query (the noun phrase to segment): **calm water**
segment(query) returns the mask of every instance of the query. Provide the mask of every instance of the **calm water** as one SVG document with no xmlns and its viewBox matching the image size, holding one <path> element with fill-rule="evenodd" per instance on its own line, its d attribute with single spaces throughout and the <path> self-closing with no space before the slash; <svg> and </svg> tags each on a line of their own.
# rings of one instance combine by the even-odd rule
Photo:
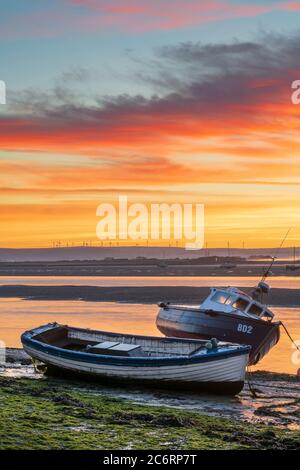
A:
<svg viewBox="0 0 300 470">
<path fill-rule="evenodd" d="M 232 285 L 242 287 L 252 286 L 256 285 L 259 279 L 253 276 L 246 277 L 227 277 L 223 276 L 205 277 L 198 276 L 180 277 L 176 276 L 162 277 L 141 277 L 127 276 L 117 277 L 102 276 L 104 277 L 92 276 L 83 277 L 77 276 L 12 276 L 8 277 L 0 276 L 0 285 L 36 285 L 40 286 L 49 285 L 54 286 L 71 285 L 100 286 L 105 287 L 120 286 L 131 287 L 154 286 L 185 286 L 198 287 L 223 286 Z M 295 289 L 300 288 L 300 277 L 277 277 L 275 276 L 268 279 L 270 286 L 276 288 L 288 288 Z"/>
<path fill-rule="evenodd" d="M 160 335 L 155 325 L 157 310 L 157 305 L 127 304 L 104 302 L 65 301 L 42 301 L 13 299 L 0 299 L 0 340 L 4 341 L 8 347 L 20 347 L 20 335 L 23 331 L 45 323 L 56 321 L 63 324 L 67 324 L 75 326 L 108 330 L 128 333 Z M 300 355 L 296 353 L 283 330 L 281 338 L 279 343 L 265 359 L 259 364 L 258 369 L 279 372 L 295 373 L 300 366 Z M 300 308 L 274 308 L 275 316 L 284 322 L 295 339 L 300 341 Z M 292 363 L 292 354 L 296 360 L 297 364 Z M 132 283 L 136 286 L 136 280 L 132 279 Z"/>
</svg>

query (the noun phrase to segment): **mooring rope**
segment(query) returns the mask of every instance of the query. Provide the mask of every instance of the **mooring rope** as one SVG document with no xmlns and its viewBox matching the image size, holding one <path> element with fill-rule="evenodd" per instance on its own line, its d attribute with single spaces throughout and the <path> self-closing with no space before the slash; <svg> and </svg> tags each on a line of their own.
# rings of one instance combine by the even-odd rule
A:
<svg viewBox="0 0 300 470">
<path fill-rule="evenodd" d="M 252 381 L 252 371 L 250 370 L 250 366 L 247 366 L 247 381 L 250 393 L 251 394 L 253 398 L 258 398 L 258 396 L 253 386 Z M 287 328 L 284 324 L 283 322 L 280 322 L 284 330 L 294 346 L 300 353 L 300 347 L 295 341 L 290 334 Z"/>
<path fill-rule="evenodd" d="M 254 398 L 258 398 L 258 396 L 252 384 L 252 372 L 249 365 L 248 367 L 247 365 L 247 382 L 251 396 Z"/>
<path fill-rule="evenodd" d="M 35 373 L 39 373 L 39 374 L 43 373 L 47 370 L 47 366 L 46 365 L 41 363 L 37 360 L 35 358 L 31 358 L 31 360 L 34 370 Z"/>
<path fill-rule="evenodd" d="M 34 370 L 35 373 L 39 372 L 38 371 L 37 367 L 37 363 L 36 359 L 32 357 L 31 360 Z"/>
<path fill-rule="evenodd" d="M 295 347 L 300 353 L 300 348 L 294 340 L 290 334 L 287 328 L 282 321 L 281 324 L 285 331 L 292 343 L 292 345 L 293 343 Z"/>
</svg>

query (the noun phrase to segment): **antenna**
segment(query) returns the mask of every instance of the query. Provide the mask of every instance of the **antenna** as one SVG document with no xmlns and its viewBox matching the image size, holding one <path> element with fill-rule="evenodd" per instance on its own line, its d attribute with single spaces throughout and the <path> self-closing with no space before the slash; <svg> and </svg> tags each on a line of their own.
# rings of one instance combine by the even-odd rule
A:
<svg viewBox="0 0 300 470">
<path fill-rule="evenodd" d="M 282 240 L 280 246 L 278 247 L 277 248 L 274 255 L 273 254 L 272 260 L 269 266 L 264 273 L 260 282 L 264 282 L 267 277 L 268 276 L 273 265 L 277 257 L 277 255 L 279 251 L 282 247 L 288 235 L 291 230 L 291 228 L 289 228 L 285 236 Z"/>
</svg>

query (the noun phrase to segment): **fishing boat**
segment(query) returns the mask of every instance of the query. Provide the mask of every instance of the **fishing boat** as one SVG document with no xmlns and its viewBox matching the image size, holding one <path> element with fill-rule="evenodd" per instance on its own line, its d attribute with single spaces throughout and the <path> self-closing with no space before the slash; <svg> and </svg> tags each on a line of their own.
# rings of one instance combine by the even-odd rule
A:
<svg viewBox="0 0 300 470">
<path fill-rule="evenodd" d="M 214 337 L 221 341 L 251 345 L 251 350 L 249 356 L 249 365 L 255 365 L 277 344 L 280 338 L 280 326 L 286 327 L 279 321 L 274 321 L 274 315 L 266 303 L 270 288 L 265 279 L 271 274 L 271 269 L 277 257 L 277 253 L 281 248 L 289 233 L 289 229 L 264 273 L 260 281 L 250 294 L 235 287 L 212 287 L 208 296 L 198 305 L 179 305 L 162 302 L 158 304 L 160 308 L 156 321 L 158 330 L 167 336 L 186 338 L 208 339 Z"/>
<path fill-rule="evenodd" d="M 228 269 L 233 269 L 237 267 L 235 263 L 232 262 L 232 258 L 230 248 L 230 244 L 228 241 L 228 246 L 227 251 L 228 249 L 228 254 L 227 258 L 224 263 L 220 265 L 220 268 L 223 269 L 230 270 Z"/>
<path fill-rule="evenodd" d="M 289 271 L 295 271 L 300 268 L 299 264 L 296 263 L 296 247 L 293 247 L 293 264 L 287 264 L 286 266 L 286 270 Z"/>
<path fill-rule="evenodd" d="M 273 321 L 274 315 L 268 307 L 250 295 L 234 287 L 217 288 L 212 287 L 208 296 L 200 305 L 180 305 L 165 303 L 159 303 L 160 309 L 156 321 L 158 330 L 167 336 L 186 338 L 210 339 L 214 337 L 222 341 L 250 345 L 249 365 L 257 364 L 279 340 L 281 322 Z M 266 289 L 267 284 L 262 282 L 260 287 Z"/>
<path fill-rule="evenodd" d="M 55 323 L 51 323 L 22 333 L 21 339 L 24 349 L 34 360 L 46 365 L 48 374 L 77 375 L 89 378 L 97 378 L 106 383 L 140 384 L 152 387 L 168 387 L 174 390 L 178 389 L 228 394 L 237 394 L 243 388 L 250 347 L 231 344 L 219 343 L 215 340 L 208 341 L 123 334 L 72 327 Z"/>
</svg>

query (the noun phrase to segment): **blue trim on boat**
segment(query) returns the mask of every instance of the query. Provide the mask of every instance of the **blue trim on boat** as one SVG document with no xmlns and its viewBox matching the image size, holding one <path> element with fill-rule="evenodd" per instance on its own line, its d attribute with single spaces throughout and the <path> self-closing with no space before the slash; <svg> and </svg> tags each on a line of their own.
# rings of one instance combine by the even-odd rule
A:
<svg viewBox="0 0 300 470">
<path fill-rule="evenodd" d="M 180 356 L 173 357 L 147 358 L 125 357 L 105 355 L 97 355 L 90 353 L 66 350 L 55 346 L 45 344 L 45 343 L 32 339 L 32 336 L 41 331 L 39 328 L 22 334 L 21 338 L 22 344 L 38 351 L 44 352 L 50 356 L 60 357 L 60 358 L 88 363 L 122 366 L 126 365 L 136 367 L 151 367 L 183 365 L 208 362 L 218 359 L 246 354 L 250 352 L 251 347 L 247 346 L 238 346 L 234 349 L 223 350 L 209 352 L 205 355 L 201 354 L 196 354 L 190 357 Z"/>
</svg>

